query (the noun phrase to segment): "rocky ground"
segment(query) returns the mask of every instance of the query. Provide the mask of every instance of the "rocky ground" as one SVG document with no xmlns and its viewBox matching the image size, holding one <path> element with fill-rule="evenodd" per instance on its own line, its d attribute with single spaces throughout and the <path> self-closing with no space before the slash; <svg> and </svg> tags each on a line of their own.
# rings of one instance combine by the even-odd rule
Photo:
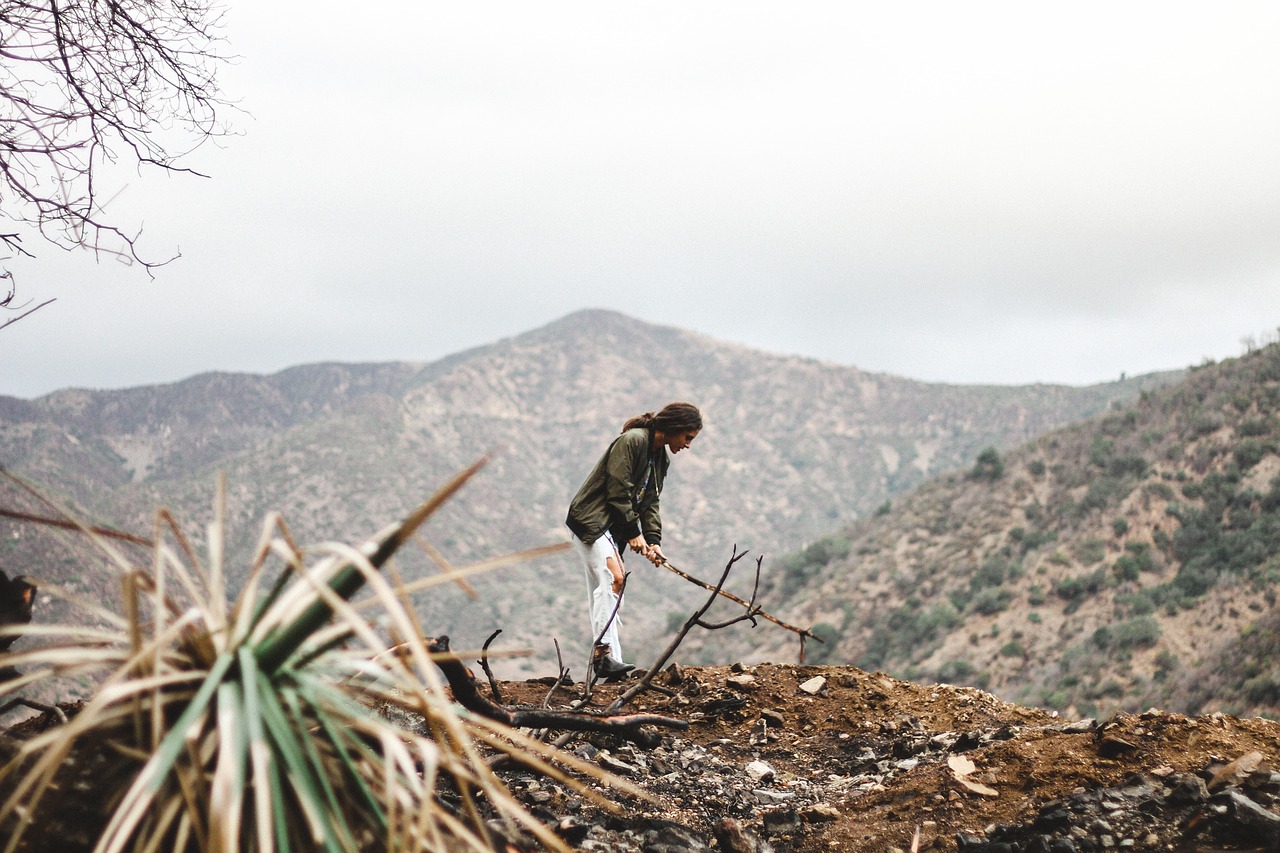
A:
<svg viewBox="0 0 1280 853">
<path fill-rule="evenodd" d="M 1218 715 L 1196 718 L 1154 711 L 1102 721 L 1061 719 L 1049 713 L 1005 703 L 978 689 L 908 683 L 853 668 L 763 664 L 753 667 L 673 667 L 654 679 L 659 688 L 635 698 L 627 709 L 688 720 L 687 731 L 660 730 L 661 744 L 648 750 L 611 735 L 575 735 L 564 748 L 647 791 L 651 800 L 616 799 L 616 811 L 592 805 L 554 781 L 519 769 L 500 770 L 523 803 L 579 851 L 669 853 L 714 849 L 727 853 L 964 851 L 968 853 L 1062 853 L 1098 851 L 1280 851 L 1280 722 Z M 500 684 L 508 706 L 566 708 L 581 687 L 551 689 L 539 680 Z M 85 827 L 69 801 L 60 810 L 63 847 L 23 849 L 77 849 L 92 842 L 72 829 Z M 601 710 L 625 684 L 598 685 L 590 707 Z"/>
<path fill-rule="evenodd" d="M 705 667 L 663 672 L 656 681 L 673 694 L 644 693 L 631 708 L 690 720 L 690 728 L 649 751 L 608 736 L 581 737 L 566 747 L 648 790 L 655 802 L 622 802 L 619 814 L 591 807 L 543 779 L 515 772 L 508 781 L 527 805 L 583 851 L 638 851 L 668 853 L 719 848 L 728 851 L 963 851 L 967 853 L 1280 850 L 1280 774 L 1272 769 L 1280 751 L 1280 722 L 1218 715 L 1196 718 L 1154 711 L 1102 721 L 1064 720 L 1042 711 L 1011 705 L 975 689 L 913 684 L 853 668 L 767 665 L 752 667 Z M 540 703 L 548 696 L 545 684 L 504 684 L 507 703 Z M 602 707 L 616 694 L 617 685 L 603 685 L 592 704 Z M 572 697 L 552 696 L 553 706 Z"/>
</svg>

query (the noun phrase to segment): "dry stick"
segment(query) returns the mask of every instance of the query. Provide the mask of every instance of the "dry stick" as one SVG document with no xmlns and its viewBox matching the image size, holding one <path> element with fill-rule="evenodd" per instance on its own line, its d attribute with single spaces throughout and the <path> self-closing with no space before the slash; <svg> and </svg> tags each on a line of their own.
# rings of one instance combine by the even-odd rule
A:
<svg viewBox="0 0 1280 853">
<path fill-rule="evenodd" d="M 756 589 L 753 590 L 751 603 L 736 599 L 747 608 L 746 612 L 722 623 L 704 623 L 701 617 L 708 611 L 722 591 L 722 587 L 734 565 L 748 553 L 737 554 L 736 544 L 716 586 L 706 586 L 712 593 L 700 608 L 684 624 L 673 640 L 655 663 L 636 684 L 626 690 L 605 710 L 609 714 L 620 709 L 636 695 L 648 687 L 650 682 L 666 663 L 694 626 L 699 625 L 713 631 L 743 621 L 750 621 L 754 624 L 754 618 L 760 612 L 754 601 L 759 580 L 759 570 L 763 557 L 757 558 Z"/>
<path fill-rule="evenodd" d="M 553 644 L 555 648 L 557 658 L 558 674 L 557 678 L 550 688 L 540 707 L 548 708 L 550 701 L 556 690 L 564 684 L 568 677 L 568 669 L 564 666 L 562 652 L 557 639 L 553 638 Z"/>
<path fill-rule="evenodd" d="M 14 510 L 0 509 L 0 516 L 22 521 L 32 522 L 64 529 L 77 530 L 85 529 L 102 536 L 121 540 L 144 546 L 152 546 L 152 541 L 143 537 L 101 526 L 89 526 L 85 527 L 72 521 L 30 514 Z"/>
<path fill-rule="evenodd" d="M 498 684 L 488 663 L 488 650 L 491 643 L 502 631 L 502 629 L 496 629 L 488 638 L 484 643 L 482 647 L 482 654 L 479 663 L 487 677 L 490 688 L 495 701 L 499 703 L 505 702 Z"/>
<path fill-rule="evenodd" d="M 594 654 L 604 635 L 615 620 L 621 605 L 630 573 L 624 573 L 620 589 L 617 595 L 617 599 L 609 618 L 592 644 L 589 654 L 588 667 L 588 675 L 586 680 L 584 694 L 581 700 L 584 704 L 590 700 L 593 686 L 597 679 L 594 664 Z"/>
<path fill-rule="evenodd" d="M 54 715 L 63 725 L 68 722 L 65 712 L 59 707 L 55 705 L 47 705 L 20 697 L 17 697 L 0 706 L 0 717 L 14 708 L 22 706 L 41 712 L 46 715 Z"/>
<path fill-rule="evenodd" d="M 728 599 L 745 607 L 751 607 L 748 603 L 736 595 L 712 585 L 689 574 L 679 569 L 668 561 L 663 560 L 660 565 L 694 584 Z M 811 638 L 819 642 L 824 642 L 821 638 L 807 630 L 799 628 L 784 622 L 766 612 L 757 608 L 755 614 L 801 636 L 803 642 L 803 638 Z"/>
</svg>

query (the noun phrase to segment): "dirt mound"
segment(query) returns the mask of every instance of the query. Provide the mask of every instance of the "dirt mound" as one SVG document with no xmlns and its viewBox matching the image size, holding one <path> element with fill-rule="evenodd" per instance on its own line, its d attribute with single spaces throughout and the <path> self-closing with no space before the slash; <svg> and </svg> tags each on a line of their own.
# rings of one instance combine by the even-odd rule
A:
<svg viewBox="0 0 1280 853">
<path fill-rule="evenodd" d="M 647 750 L 612 735 L 575 735 L 564 748 L 647 790 L 652 800 L 618 799 L 616 812 L 594 806 L 550 779 L 517 768 L 500 771 L 525 806 L 579 850 L 678 853 L 714 848 L 731 853 L 928 850 L 980 853 L 1065 853 L 1097 851 L 1280 850 L 1280 774 L 1271 770 L 1280 750 L 1280 722 L 1218 715 L 1196 718 L 1154 711 L 1102 721 L 1066 720 L 1044 711 L 1008 704 L 974 688 L 914 684 L 853 668 L 763 664 L 752 667 L 673 667 L 655 678 L 656 689 L 636 698 L 627 709 L 689 721 L 687 731 L 661 730 L 661 745 Z M 96 762 L 82 759 L 85 777 L 69 787 L 54 812 L 68 818 L 48 826 L 56 845 L 23 849 L 82 849 L 90 843 L 83 824 L 111 792 L 94 788 L 107 777 Z M 580 691 L 528 680 L 499 685 L 509 706 L 566 708 Z M 602 710 L 626 684 L 598 685 L 590 707 Z M 0 736 L 0 757 L 5 744 L 44 723 L 33 719 Z"/>
<path fill-rule="evenodd" d="M 977 851 L 1230 850 L 1280 849 L 1280 775 L 1270 770 L 1280 748 L 1280 722 L 1217 715 L 1197 719 L 1154 711 L 1102 721 L 1068 721 L 1046 712 L 1008 704 L 976 689 L 909 683 L 852 668 L 761 664 L 754 667 L 701 667 L 662 673 L 656 681 L 672 694 L 646 693 L 632 702 L 635 710 L 686 718 L 692 726 L 649 752 L 607 737 L 589 738 L 575 749 L 654 793 L 657 805 L 627 804 L 623 817 L 596 812 L 530 777 L 513 777 L 512 786 L 543 816 L 582 834 L 574 840 L 582 849 L 665 851 L 704 849 L 716 836 L 716 826 L 727 818 L 777 851 L 973 850 Z M 548 697 L 546 685 L 527 682 L 504 685 L 508 703 L 540 703 Z M 602 708 L 617 693 L 614 684 L 598 687 L 594 704 Z M 718 846 L 733 849 L 733 840 L 721 837 Z M 552 705 L 570 698 L 557 692 Z"/>
</svg>

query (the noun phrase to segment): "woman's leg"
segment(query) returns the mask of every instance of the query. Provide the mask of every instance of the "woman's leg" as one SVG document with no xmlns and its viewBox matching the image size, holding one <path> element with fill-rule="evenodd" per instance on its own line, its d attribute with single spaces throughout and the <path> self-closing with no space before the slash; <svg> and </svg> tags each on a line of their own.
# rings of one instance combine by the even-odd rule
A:
<svg viewBox="0 0 1280 853">
<path fill-rule="evenodd" d="M 622 574 L 622 561 L 611 537 L 606 533 L 588 547 L 573 535 L 571 540 L 583 563 L 588 586 L 590 619 L 593 642 L 596 637 L 601 637 L 601 644 L 608 646 L 608 657 L 618 663 L 622 663 L 622 651 L 619 633 L 622 606 L 619 602 L 618 592 L 621 588 Z"/>
</svg>

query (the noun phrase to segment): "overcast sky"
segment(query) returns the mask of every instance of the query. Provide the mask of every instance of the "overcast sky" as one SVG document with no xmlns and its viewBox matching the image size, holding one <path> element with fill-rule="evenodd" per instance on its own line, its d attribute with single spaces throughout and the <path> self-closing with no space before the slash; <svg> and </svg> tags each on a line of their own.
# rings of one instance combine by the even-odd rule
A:
<svg viewBox="0 0 1280 853">
<path fill-rule="evenodd" d="M 134 176 L 109 209 L 145 225 L 144 249 L 184 256 L 149 280 L 144 273 L 36 244 L 37 261 L 11 261 L 22 300 L 58 300 L 0 332 L 0 393 L 29 398 L 63 387 L 107 388 L 169 382 L 209 370 L 268 372 L 315 361 L 429 360 L 526 331 L 582 308 L 600 307 L 776 352 L 801 354 L 900 376 L 955 383 L 1092 383 L 1239 354 L 1243 337 L 1275 334 L 1280 305 L 1280 3 L 990 3 L 529 2 L 446 3 L 397 0 L 364 9 L 325 0 L 228 0 L 230 50 L 243 57 L 223 78 L 249 115 L 233 118 L 242 135 L 189 161 L 213 178 Z"/>
</svg>

